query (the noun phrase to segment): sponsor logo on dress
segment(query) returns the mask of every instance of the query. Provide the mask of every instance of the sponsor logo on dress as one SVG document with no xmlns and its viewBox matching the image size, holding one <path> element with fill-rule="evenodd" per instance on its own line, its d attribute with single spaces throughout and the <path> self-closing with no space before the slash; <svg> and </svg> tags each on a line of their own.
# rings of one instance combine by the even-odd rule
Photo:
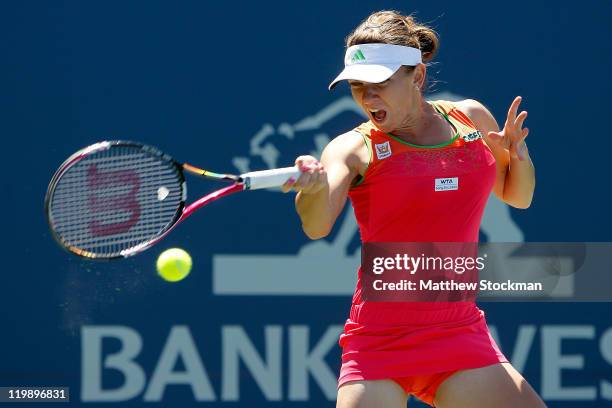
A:
<svg viewBox="0 0 612 408">
<path fill-rule="evenodd" d="M 483 138 L 483 137 L 482 133 L 478 130 L 475 130 L 477 131 L 468 134 L 463 137 L 465 141 L 470 142 L 479 139 Z"/>
<path fill-rule="evenodd" d="M 453 177 L 455 178 L 439 178 L 435 179 L 435 191 L 443 191 L 458 190 L 458 177 Z"/>
<path fill-rule="evenodd" d="M 379 144 L 375 144 L 375 148 L 377 157 L 379 159 L 383 159 L 388 157 L 392 154 L 389 141 Z"/>
</svg>

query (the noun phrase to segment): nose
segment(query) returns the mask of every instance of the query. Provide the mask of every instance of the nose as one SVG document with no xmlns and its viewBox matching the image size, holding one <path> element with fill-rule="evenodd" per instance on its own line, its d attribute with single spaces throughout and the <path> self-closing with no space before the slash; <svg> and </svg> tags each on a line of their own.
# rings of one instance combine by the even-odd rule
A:
<svg viewBox="0 0 612 408">
<path fill-rule="evenodd" d="M 365 85 L 364 88 L 363 98 L 364 102 L 368 102 L 376 100 L 378 97 L 378 90 L 376 86 L 374 85 Z"/>
</svg>

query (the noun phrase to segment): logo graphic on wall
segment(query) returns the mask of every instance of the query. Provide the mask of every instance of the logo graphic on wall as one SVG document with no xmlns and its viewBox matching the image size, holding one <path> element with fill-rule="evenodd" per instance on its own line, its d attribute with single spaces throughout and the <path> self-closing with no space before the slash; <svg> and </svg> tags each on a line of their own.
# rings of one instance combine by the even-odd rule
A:
<svg viewBox="0 0 612 408">
<path fill-rule="evenodd" d="M 351 295 L 355 287 L 356 271 L 360 263 L 360 247 L 349 254 L 349 245 L 359 233 L 352 209 L 349 204 L 336 222 L 337 231 L 332 240 L 322 239 L 315 241 L 306 241 L 295 254 L 221 254 L 213 256 L 213 291 L 215 295 Z M 263 161 L 268 168 L 279 167 L 287 163 L 278 161 L 281 156 L 290 156 L 291 160 L 301 154 L 310 154 L 318 158 L 332 137 L 350 130 L 368 119 L 350 97 L 346 96 L 339 99 L 319 111 L 292 124 L 284 122 L 277 126 L 266 124 L 250 139 L 248 156 L 233 157 L 233 164 L 241 174 L 253 170 L 250 166 L 253 161 Z M 523 233 L 511 217 L 509 207 L 491 195 L 482 219 L 481 232 L 488 242 L 513 242 L 518 244 L 524 241 Z M 518 280 L 516 269 L 509 249 L 507 254 L 496 254 L 498 259 L 508 259 L 499 268 L 512 274 Z M 466 98 L 451 93 L 443 92 L 431 95 L 429 99 L 457 101 Z M 376 145 L 376 153 L 380 159 L 392 154 L 388 143 Z M 292 151 L 293 146 L 315 146 L 314 150 L 308 151 L 298 148 Z M 456 182 L 449 182 L 452 188 Z"/>
</svg>

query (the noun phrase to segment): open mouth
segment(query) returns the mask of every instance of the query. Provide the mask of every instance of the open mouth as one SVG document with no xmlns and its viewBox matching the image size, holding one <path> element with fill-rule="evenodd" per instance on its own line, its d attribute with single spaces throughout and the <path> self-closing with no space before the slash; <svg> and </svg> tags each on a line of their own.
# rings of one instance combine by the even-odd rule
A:
<svg viewBox="0 0 612 408">
<path fill-rule="evenodd" d="M 369 110 L 370 115 L 372 118 L 376 123 L 380 123 L 384 121 L 386 117 L 387 113 L 385 110 L 380 109 L 375 109 L 373 110 Z"/>
</svg>

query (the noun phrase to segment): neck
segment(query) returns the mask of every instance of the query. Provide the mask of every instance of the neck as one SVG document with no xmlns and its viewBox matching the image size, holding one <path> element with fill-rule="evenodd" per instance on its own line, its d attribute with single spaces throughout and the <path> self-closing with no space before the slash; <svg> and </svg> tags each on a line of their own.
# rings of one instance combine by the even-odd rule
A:
<svg viewBox="0 0 612 408">
<path fill-rule="evenodd" d="M 426 134 L 428 129 L 431 129 L 436 120 L 438 115 L 434 108 L 419 95 L 418 100 L 413 111 L 409 113 L 403 121 L 398 129 L 392 132 L 394 135 L 399 137 L 408 141 L 414 140 L 418 140 L 420 135 Z"/>
</svg>

